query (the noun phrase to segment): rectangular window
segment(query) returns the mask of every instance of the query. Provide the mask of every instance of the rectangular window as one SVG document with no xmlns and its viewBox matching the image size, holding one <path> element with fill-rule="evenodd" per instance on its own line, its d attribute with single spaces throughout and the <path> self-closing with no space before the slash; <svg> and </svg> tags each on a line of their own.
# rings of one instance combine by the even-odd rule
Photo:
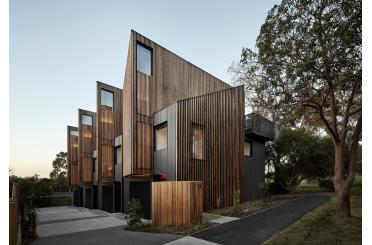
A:
<svg viewBox="0 0 372 245">
<path fill-rule="evenodd" d="M 205 160 L 205 127 L 202 125 L 197 124 L 193 123 L 192 126 L 192 158 L 201 160 Z"/>
<path fill-rule="evenodd" d="M 81 120 L 82 120 L 82 124 L 87 125 L 88 125 L 92 126 L 92 122 L 93 120 L 92 116 L 86 115 L 83 114 Z"/>
<path fill-rule="evenodd" d="M 104 90 L 102 88 L 101 93 L 101 105 L 107 106 L 113 108 L 113 92 L 108 92 L 110 91 Z"/>
<path fill-rule="evenodd" d="M 74 130 L 71 130 L 70 133 L 71 136 L 78 136 L 79 134 L 78 135 L 78 131 Z"/>
<path fill-rule="evenodd" d="M 121 164 L 122 162 L 122 147 L 120 146 L 118 147 L 116 147 L 115 150 L 115 165 L 117 164 Z"/>
<path fill-rule="evenodd" d="M 244 156 L 252 156 L 252 142 L 244 142 Z"/>
<path fill-rule="evenodd" d="M 167 149 L 168 143 L 168 136 L 167 123 L 165 123 L 160 125 L 155 128 L 155 151 L 166 149 Z"/>
<path fill-rule="evenodd" d="M 137 44 L 137 70 L 147 75 L 151 76 L 152 74 L 152 51 L 151 49 L 140 44 Z"/>
</svg>

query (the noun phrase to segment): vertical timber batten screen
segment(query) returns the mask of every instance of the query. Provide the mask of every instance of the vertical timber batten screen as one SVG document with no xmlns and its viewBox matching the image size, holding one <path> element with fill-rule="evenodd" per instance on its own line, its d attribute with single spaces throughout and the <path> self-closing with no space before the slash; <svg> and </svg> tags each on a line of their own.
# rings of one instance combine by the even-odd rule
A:
<svg viewBox="0 0 372 245">
<path fill-rule="evenodd" d="M 183 226 L 188 226 L 201 221 L 203 210 L 203 183 L 200 181 L 166 181 L 162 182 L 152 182 L 152 222 L 154 226 L 168 225 Z"/>
</svg>

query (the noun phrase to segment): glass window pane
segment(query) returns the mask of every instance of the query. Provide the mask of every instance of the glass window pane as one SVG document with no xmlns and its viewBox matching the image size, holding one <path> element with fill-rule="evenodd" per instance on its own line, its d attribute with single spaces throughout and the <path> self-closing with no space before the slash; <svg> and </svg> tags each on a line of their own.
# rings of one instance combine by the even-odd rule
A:
<svg viewBox="0 0 372 245">
<path fill-rule="evenodd" d="M 203 160 L 205 159 L 205 130 L 204 126 L 196 124 L 193 124 L 192 127 L 193 127 L 192 136 L 192 155 L 194 159 L 198 159 Z"/>
<path fill-rule="evenodd" d="M 78 131 L 74 130 L 71 130 L 70 133 L 71 136 L 78 136 L 79 134 L 78 135 Z"/>
<path fill-rule="evenodd" d="M 92 116 L 84 115 L 83 113 L 81 120 L 82 120 L 82 124 L 86 125 L 90 125 L 91 127 L 92 123 L 92 119 L 93 120 Z"/>
<path fill-rule="evenodd" d="M 156 151 L 159 150 L 167 149 L 167 139 L 168 141 L 167 134 L 167 124 L 160 126 L 156 128 L 155 133 L 155 149 Z"/>
<path fill-rule="evenodd" d="M 244 155 L 247 156 L 251 156 L 251 143 L 249 142 L 244 142 Z"/>
<path fill-rule="evenodd" d="M 141 72 L 150 76 L 152 75 L 152 52 L 150 49 L 146 48 L 141 45 L 137 44 L 137 70 Z"/>
<path fill-rule="evenodd" d="M 121 147 L 116 147 L 115 150 L 115 164 L 121 164 L 122 162 L 122 147 L 120 146 Z"/>
<path fill-rule="evenodd" d="M 113 108 L 113 93 L 102 89 L 101 92 L 101 105 L 107 106 Z"/>
</svg>

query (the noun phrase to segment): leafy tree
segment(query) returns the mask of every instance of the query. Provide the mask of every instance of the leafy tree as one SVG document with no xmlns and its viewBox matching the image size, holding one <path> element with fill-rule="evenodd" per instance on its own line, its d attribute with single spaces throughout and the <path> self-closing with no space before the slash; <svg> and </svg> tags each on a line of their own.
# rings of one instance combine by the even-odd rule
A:
<svg viewBox="0 0 372 245">
<path fill-rule="evenodd" d="M 341 216 L 350 216 L 350 191 L 355 178 L 355 168 L 359 143 L 362 132 L 362 68 L 361 64 L 362 56 L 362 21 L 361 0 L 351 1 L 318 1 L 284 0 L 280 5 L 276 5 L 270 10 L 257 39 L 258 54 L 249 49 L 243 48 L 240 62 L 232 66 L 230 70 L 235 76 L 236 82 L 245 85 L 247 89 L 247 103 L 253 106 L 253 110 L 257 109 L 264 114 L 269 114 L 283 125 L 301 125 L 305 127 L 324 130 L 331 138 L 334 146 L 334 176 L 333 180 L 336 197 L 336 215 Z M 348 143 L 350 147 L 350 153 L 347 167 L 345 163 L 345 147 Z"/>
<path fill-rule="evenodd" d="M 55 160 L 52 161 L 53 168 L 52 172 L 50 174 L 50 178 L 53 179 L 57 178 L 57 176 L 61 174 L 64 176 L 68 175 L 67 174 L 67 152 L 65 152 L 61 151 L 60 153 L 56 154 L 56 156 Z"/>
<path fill-rule="evenodd" d="M 53 168 L 52 172 L 50 174 L 50 178 L 54 180 L 53 187 L 54 191 L 67 191 L 68 189 L 67 176 L 67 152 L 65 152 L 61 151 L 60 153 L 56 154 L 56 159 L 52 162 Z"/>
</svg>

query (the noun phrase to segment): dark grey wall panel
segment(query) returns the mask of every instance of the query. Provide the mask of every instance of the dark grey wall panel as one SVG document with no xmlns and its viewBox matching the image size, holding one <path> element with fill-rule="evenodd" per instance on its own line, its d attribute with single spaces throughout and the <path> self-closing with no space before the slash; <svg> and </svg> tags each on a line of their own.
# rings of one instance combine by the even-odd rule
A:
<svg viewBox="0 0 372 245">
<path fill-rule="evenodd" d="M 154 127 L 163 123 L 167 122 L 168 132 L 168 142 L 167 144 L 168 148 L 163 150 L 154 151 L 154 174 L 158 174 L 162 173 L 167 175 L 167 180 L 174 181 L 176 180 L 176 120 L 177 106 L 178 105 L 174 104 L 154 114 Z"/>
<path fill-rule="evenodd" d="M 113 186 L 106 186 L 99 183 L 98 186 L 99 205 L 99 209 L 101 209 L 108 212 L 113 212 Z"/>
<path fill-rule="evenodd" d="M 84 207 L 87 208 L 91 209 L 92 207 L 93 202 L 92 197 L 93 199 L 92 188 L 90 187 L 83 187 L 83 191 L 84 193 L 83 197 Z"/>
<path fill-rule="evenodd" d="M 260 197 L 260 194 L 258 188 L 258 183 L 263 182 L 265 178 L 265 154 L 264 150 L 265 148 L 265 144 L 263 141 L 259 141 L 252 139 L 248 139 L 252 144 L 252 156 L 250 157 L 244 156 L 244 168 L 245 200 L 254 200 Z"/>
</svg>

